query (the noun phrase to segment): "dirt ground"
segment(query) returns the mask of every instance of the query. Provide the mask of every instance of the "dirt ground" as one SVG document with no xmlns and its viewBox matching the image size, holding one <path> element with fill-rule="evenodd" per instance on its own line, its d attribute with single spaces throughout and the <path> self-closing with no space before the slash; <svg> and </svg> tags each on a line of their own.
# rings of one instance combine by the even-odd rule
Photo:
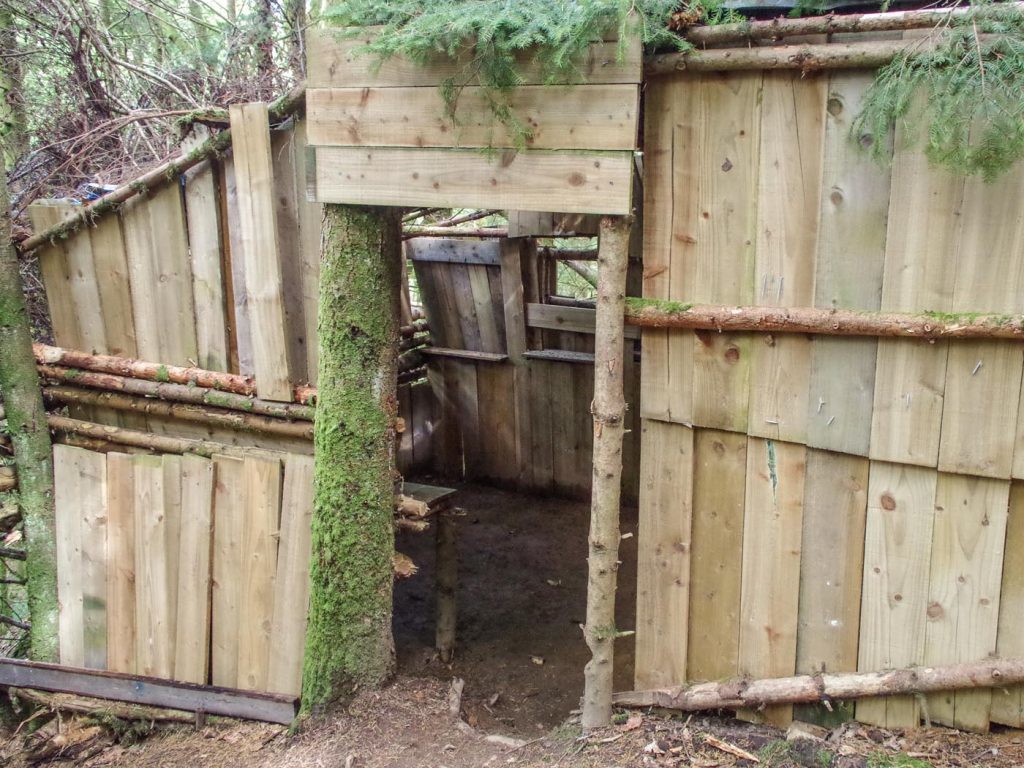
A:
<svg viewBox="0 0 1024 768">
<path fill-rule="evenodd" d="M 420 573 L 395 587 L 395 629 L 399 674 L 383 691 L 360 691 L 349 705 L 305 723 L 297 735 L 280 726 L 223 721 L 201 727 L 137 725 L 126 732 L 121 724 L 66 714 L 0 729 L 0 766 L 19 768 L 50 751 L 50 758 L 80 765 L 150 768 L 271 768 L 474 768 L 482 766 L 593 768 L 600 766 L 804 766 L 808 768 L 907 768 L 1024 765 L 1024 733 L 1009 731 L 982 737 L 939 728 L 900 733 L 850 724 L 800 735 L 743 723 L 727 717 L 683 717 L 652 713 L 622 713 L 613 727 L 581 738 L 576 716 L 587 652 L 579 627 L 585 614 L 587 504 L 466 486 L 458 503 L 467 512 L 460 520 L 459 649 L 452 665 L 440 664 L 433 652 L 433 535 L 400 534 L 396 547 L 416 561 Z M 635 600 L 636 510 L 624 510 L 619 626 L 632 628 Z M 617 648 L 617 689 L 631 687 L 633 642 L 624 638 Z M 458 720 L 450 715 L 449 688 L 454 677 L 465 681 Z M 35 736 L 26 734 L 45 721 Z"/>
</svg>

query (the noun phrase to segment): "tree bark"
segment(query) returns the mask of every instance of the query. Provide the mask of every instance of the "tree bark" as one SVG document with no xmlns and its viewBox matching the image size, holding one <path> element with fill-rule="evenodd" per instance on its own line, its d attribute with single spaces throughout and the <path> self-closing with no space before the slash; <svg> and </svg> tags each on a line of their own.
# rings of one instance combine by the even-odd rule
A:
<svg viewBox="0 0 1024 768">
<path fill-rule="evenodd" d="M 0 384 L 20 487 L 19 496 L 24 528 L 27 555 L 25 573 L 31 623 L 30 652 L 34 661 L 58 661 L 58 613 L 52 447 L 32 349 L 29 320 L 16 256 L 11 244 L 11 224 L 6 172 L 0 173 L 0 205 L 3 213 L 0 228 Z"/>
<path fill-rule="evenodd" d="M 314 444 L 316 457 L 314 511 L 312 529 L 311 591 L 304 667 L 303 710 L 314 710 L 351 692 L 354 686 L 375 686 L 384 682 L 394 670 L 394 643 L 392 633 L 392 559 L 394 551 L 394 480 L 393 453 L 397 412 L 396 381 L 400 279 L 400 223 L 398 210 L 331 205 L 325 206 L 320 275 L 318 396 Z"/>
<path fill-rule="evenodd" d="M 808 675 L 780 678 L 701 683 L 692 686 L 615 694 L 615 704 L 622 706 L 643 707 L 654 706 L 684 711 L 750 708 L 772 705 L 805 703 L 978 688 L 999 688 L 1024 682 L 1024 658 L 999 659 L 937 667 L 921 667 L 875 672 Z"/>
<path fill-rule="evenodd" d="M 795 333 L 840 336 L 897 337 L 928 339 L 1024 339 L 1024 315 L 923 313 L 914 314 L 836 309 L 753 307 L 718 305 L 693 305 L 642 299 L 628 299 L 626 309 L 626 323 L 635 326 L 656 328 L 710 330 L 726 332 L 750 331 L 780 333 Z"/>
<path fill-rule="evenodd" d="M 0 146 L 3 156 L 0 160 L 6 168 L 12 168 L 25 152 L 28 142 L 27 125 L 24 96 L 22 90 L 21 64 L 18 54 L 17 36 L 10 10 L 5 8 L 0 8 L 0 49 L 4 54 L 0 61 Z M 6 208 L 8 204 L 6 199 L 2 202 Z"/>
<path fill-rule="evenodd" d="M 623 319 L 631 219 L 622 217 L 604 217 L 601 221 L 598 254 L 598 277 L 596 309 L 593 416 L 594 435 L 591 516 L 589 543 L 587 610 L 584 635 L 592 656 L 585 669 L 585 690 L 581 722 L 584 730 L 610 725 L 612 709 L 614 642 L 618 633 L 615 624 L 615 599 L 620 533 L 619 524 L 625 405 L 623 385 Z"/>
</svg>

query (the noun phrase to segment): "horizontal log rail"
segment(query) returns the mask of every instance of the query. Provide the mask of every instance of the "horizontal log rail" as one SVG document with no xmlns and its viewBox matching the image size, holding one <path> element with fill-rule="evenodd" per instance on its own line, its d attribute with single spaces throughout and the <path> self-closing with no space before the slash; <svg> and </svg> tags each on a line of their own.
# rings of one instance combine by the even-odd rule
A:
<svg viewBox="0 0 1024 768">
<path fill-rule="evenodd" d="M 935 667 L 917 667 L 888 671 L 808 675 L 754 680 L 742 679 L 728 681 L 701 683 L 690 686 L 620 693 L 614 696 L 615 705 L 630 707 L 656 707 L 684 711 L 750 708 L 780 704 L 793 704 L 982 688 L 997 688 L 1024 683 L 1024 658 L 1009 658 Z"/>
<path fill-rule="evenodd" d="M 295 421 L 197 404 L 173 402 L 155 398 L 130 395 L 118 392 L 100 391 L 68 386 L 48 386 L 43 388 L 44 399 L 51 404 L 98 406 L 126 412 L 130 412 L 245 432 L 293 438 L 312 441 L 313 437 L 313 424 L 309 421 Z M 0 474 L 0 490 L 4 484 Z"/>
<path fill-rule="evenodd" d="M 85 225 L 93 223 L 104 215 L 118 210 L 122 204 L 139 194 L 148 194 L 178 180 L 183 173 L 203 161 L 227 150 L 231 145 L 231 130 L 223 130 L 190 151 L 149 171 L 142 176 L 114 190 L 95 201 L 82 207 L 71 217 L 41 232 L 28 237 L 16 246 L 23 253 L 28 253 L 51 241 L 63 239 Z M 271 120 L 281 119 L 304 109 L 305 101 L 305 84 L 300 84 L 268 106 Z"/>
<path fill-rule="evenodd" d="M 51 429 L 58 432 L 90 438 L 101 443 L 110 443 L 162 453 L 181 454 L 193 454 L 205 457 L 221 454 L 236 456 L 242 456 L 254 450 L 212 441 L 161 435 L 125 428 L 99 424 L 83 420 L 52 414 L 48 414 L 48 423 Z"/>
<path fill-rule="evenodd" d="M 897 337 L 929 339 L 1024 339 L 1024 315 L 986 314 L 918 314 L 811 308 L 791 308 L 709 305 L 692 305 L 636 298 L 627 300 L 625 322 L 630 325 L 651 328 L 705 330 L 739 332 L 795 333 L 838 336 Z"/>
<path fill-rule="evenodd" d="M 1016 2 L 987 7 L 955 6 L 933 9 L 854 14 L 836 14 L 799 18 L 782 17 L 761 21 L 749 21 L 718 25 L 704 25 L 687 28 L 683 37 L 696 47 L 765 40 L 776 40 L 790 36 L 842 33 L 861 33 L 895 31 L 932 28 L 973 14 L 980 19 L 998 13 L 1024 10 L 1024 3 Z"/>
<path fill-rule="evenodd" d="M 645 64 L 645 77 L 658 77 L 683 72 L 757 70 L 799 70 L 804 72 L 844 68 L 877 68 L 889 63 L 899 55 L 907 51 L 925 52 L 935 47 L 937 40 L 920 38 L 909 40 L 879 41 L 724 48 L 662 54 L 650 58 Z"/>
</svg>

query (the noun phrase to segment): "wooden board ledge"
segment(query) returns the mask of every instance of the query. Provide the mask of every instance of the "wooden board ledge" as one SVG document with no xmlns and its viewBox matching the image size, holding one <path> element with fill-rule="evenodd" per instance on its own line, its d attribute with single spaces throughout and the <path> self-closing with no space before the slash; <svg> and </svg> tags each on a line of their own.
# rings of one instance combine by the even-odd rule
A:
<svg viewBox="0 0 1024 768">
<path fill-rule="evenodd" d="M 508 359 L 508 355 L 503 353 L 498 353 L 437 347 L 425 347 L 419 350 L 423 354 L 429 356 L 457 358 L 471 360 L 479 362 L 506 362 Z"/>
</svg>

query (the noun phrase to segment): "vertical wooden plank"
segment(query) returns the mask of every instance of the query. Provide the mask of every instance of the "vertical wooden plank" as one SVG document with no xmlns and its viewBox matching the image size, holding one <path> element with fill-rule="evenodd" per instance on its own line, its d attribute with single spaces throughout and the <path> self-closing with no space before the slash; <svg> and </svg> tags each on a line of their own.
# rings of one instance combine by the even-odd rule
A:
<svg viewBox="0 0 1024 768">
<path fill-rule="evenodd" d="M 80 479 L 79 495 L 76 500 L 81 527 L 82 583 L 84 645 L 84 666 L 97 669 L 107 669 L 107 572 L 108 568 L 107 535 L 107 467 L 105 454 L 89 451 L 84 451 L 75 457 Z"/>
<path fill-rule="evenodd" d="M 132 295 L 132 303 L 138 353 L 142 359 L 178 365 L 189 365 L 198 355 L 191 271 L 180 188 L 177 184 L 160 189 L 148 198 L 138 198 L 125 204 L 122 210 L 123 233 Z"/>
<path fill-rule="evenodd" d="M 645 87 L 644 150 L 643 294 L 644 298 L 669 299 L 669 291 L 673 217 L 673 180 L 675 169 L 673 158 L 674 109 L 673 100 L 681 86 L 681 78 L 654 78 Z M 642 362 L 644 373 L 641 392 L 641 415 L 671 421 L 669 373 L 668 331 L 644 329 L 642 336 Z"/>
<path fill-rule="evenodd" d="M 64 244 L 50 244 L 38 251 L 38 258 L 46 295 L 55 340 L 58 345 L 82 350 L 83 344 L 79 331 L 71 289 L 69 267 Z M 72 206 L 54 201 L 32 203 L 27 210 L 34 232 L 41 232 L 59 223 L 70 213 Z"/>
<path fill-rule="evenodd" d="M 122 233 L 120 217 L 109 215 L 101 219 L 89 232 L 98 280 L 99 298 L 103 321 L 106 350 L 108 354 L 125 357 L 136 357 L 138 353 L 136 342 L 128 265 Z"/>
<path fill-rule="evenodd" d="M 58 618 L 59 661 L 64 665 L 81 667 L 85 665 L 82 538 L 81 521 L 78 504 L 84 490 L 81 462 L 86 450 L 58 444 L 54 446 L 54 494 L 59 613 Z"/>
<path fill-rule="evenodd" d="M 214 530 L 212 608 L 211 678 L 214 685 L 236 687 L 238 683 L 238 657 L 242 586 L 241 581 L 243 540 L 245 520 L 245 488 L 244 459 L 217 455 L 213 457 L 215 482 L 214 501 Z"/>
<path fill-rule="evenodd" d="M 484 271 L 487 281 L 490 297 L 489 304 L 491 317 L 493 321 L 497 338 L 496 352 L 507 353 L 505 316 L 503 310 L 504 301 L 502 289 L 501 267 L 489 266 Z"/>
<path fill-rule="evenodd" d="M 168 502 L 173 502 L 174 497 L 167 487 L 169 475 L 172 482 L 181 480 L 172 476 L 172 464 L 165 466 L 161 456 L 139 455 L 133 457 L 136 518 L 135 524 L 136 618 L 136 652 L 138 673 L 150 676 L 171 678 L 174 665 L 172 615 L 172 587 L 169 578 L 171 569 L 168 558 L 171 541 Z M 177 591 L 174 587 L 173 594 L 176 603 Z"/>
<path fill-rule="evenodd" d="M 455 315 L 461 329 L 462 349 L 478 351 L 482 349 L 482 340 L 476 305 L 471 285 L 469 270 L 469 265 L 454 263 L 442 264 L 447 278 L 450 300 L 454 307 Z"/>
<path fill-rule="evenodd" d="M 872 461 L 869 478 L 858 668 L 862 672 L 906 667 L 922 663 L 924 654 L 925 623 L 928 607 L 928 589 L 937 473 L 930 469 Z M 883 699 L 864 699 L 857 703 L 857 719 L 863 722 L 889 727 L 915 727 L 920 723 L 918 703 L 911 697 L 890 697 Z"/>
<path fill-rule="evenodd" d="M 238 373 L 250 376 L 254 375 L 252 332 L 245 281 L 245 260 L 242 248 L 238 184 L 235 172 L 234 151 L 223 157 L 221 162 L 222 176 L 222 198 L 226 237 L 221 240 L 228 258 L 223 270 L 227 287 L 226 302 L 232 330 L 229 343 L 234 352 Z"/>
<path fill-rule="evenodd" d="M 221 223 L 219 219 L 220 206 L 214 170 L 211 163 L 206 160 L 185 173 L 184 195 L 192 272 L 192 289 L 195 303 L 198 365 L 209 370 L 228 371 L 227 312 L 221 248 Z M 194 125 L 190 136 L 183 144 L 183 150 L 188 150 L 202 143 L 210 134 L 206 126 Z"/>
<path fill-rule="evenodd" d="M 532 460 L 530 366 L 523 356 L 527 348 L 525 317 L 523 273 L 523 251 L 527 246 L 527 241 L 519 239 L 504 239 L 500 246 L 500 273 L 507 354 L 513 367 L 512 382 L 514 398 L 515 439 L 516 451 L 515 459 L 519 486 L 528 487 L 532 484 Z"/>
<path fill-rule="evenodd" d="M 207 683 L 209 665 L 211 578 L 211 557 L 213 522 L 213 461 L 196 456 L 183 456 L 181 460 L 181 504 L 180 541 L 178 551 L 179 570 L 176 584 L 177 598 L 174 679 L 200 684 Z"/>
<path fill-rule="evenodd" d="M 431 459 L 435 454 L 433 436 L 436 422 L 435 413 L 435 400 L 429 382 L 417 382 L 411 386 L 411 396 L 413 412 L 413 461 L 416 469 L 429 467 Z"/>
<path fill-rule="evenodd" d="M 114 672 L 136 673 L 136 661 L 135 530 L 133 459 L 128 454 L 108 453 L 107 458 L 107 544 L 108 562 L 107 575 L 107 668 Z"/>
<path fill-rule="evenodd" d="M 403 421 L 404 427 L 403 431 L 396 436 L 396 468 L 403 475 L 408 473 L 408 468 L 412 465 L 413 443 L 413 414 L 410 390 L 410 385 L 406 384 L 397 386 L 398 414 Z"/>
<path fill-rule="evenodd" d="M 276 536 L 279 529 L 281 506 L 281 460 L 252 456 L 244 460 L 245 503 L 241 557 L 241 568 L 236 577 L 240 580 L 238 634 L 238 687 L 251 690 L 266 690 L 269 675 L 271 634 L 273 622 L 274 590 L 278 550 Z"/>
<path fill-rule="evenodd" d="M 286 326 L 286 343 L 290 369 L 299 381 L 307 378 L 307 351 L 309 343 L 305 313 L 302 261 L 303 240 L 301 236 L 300 207 L 305 196 L 305 182 L 298 175 L 296 164 L 303 159 L 295 155 L 295 131 L 290 128 L 273 130 L 270 137 L 273 179 L 272 190 L 276 211 L 278 260 L 281 266 L 282 294 Z"/>
<path fill-rule="evenodd" d="M 688 634 L 687 674 L 691 681 L 718 680 L 733 677 L 739 673 L 739 629 L 741 594 L 741 565 L 743 558 L 743 542 L 747 440 L 745 434 L 697 429 L 694 440 L 695 463 L 693 489 L 692 554 L 690 560 L 690 618 Z"/>
<path fill-rule="evenodd" d="M 925 640 L 924 664 L 937 665 L 984 660 L 996 651 L 1003 554 L 1009 499 L 1010 482 L 940 473 L 937 479 Z M 927 699 L 930 719 L 964 729 L 987 732 L 992 698 L 990 689 L 931 694 Z"/>
<path fill-rule="evenodd" d="M 1024 484 L 1013 482 L 1009 496 L 1009 510 L 1005 542 L 996 652 L 1001 658 L 1024 657 L 1024 552 Z M 992 690 L 991 715 L 992 721 L 1015 728 L 1024 728 L 1024 686 L 1019 685 Z"/>
<path fill-rule="evenodd" d="M 739 666 L 742 673 L 758 677 L 780 677 L 795 673 L 796 661 L 801 544 L 806 464 L 806 448 L 802 445 L 752 438 L 748 441 L 739 646 Z M 777 726 L 791 720 L 792 706 L 767 707 L 760 715 Z"/>
<path fill-rule="evenodd" d="M 575 433 L 577 441 L 576 462 L 577 491 L 581 498 L 587 498 L 592 485 L 593 475 L 593 436 L 594 429 L 591 407 L 594 384 L 594 370 L 592 366 L 571 365 L 575 399 L 573 404 L 575 417 Z M 634 430 L 636 444 L 631 450 L 627 450 L 627 444 L 624 439 L 623 458 L 623 498 L 638 501 L 640 477 L 639 459 L 642 436 L 642 420 L 636 410 L 638 377 L 634 377 L 633 400 L 628 400 L 627 421 L 629 429 Z M 632 394 L 627 390 L 627 398 Z"/>
<path fill-rule="evenodd" d="M 864 71 L 838 71 L 831 74 L 827 101 L 819 236 L 816 259 L 815 307 L 876 310 L 880 307 L 891 174 L 887 166 L 869 161 L 861 148 L 882 142 L 891 153 L 892 135 L 876 136 L 864 132 L 855 142 L 850 139 L 851 123 L 861 109 L 865 92 L 873 80 L 872 73 Z M 866 456 L 869 450 L 877 348 L 876 339 L 815 337 L 812 344 L 807 441 L 810 446 Z"/>
<path fill-rule="evenodd" d="M 689 619 L 691 503 L 693 488 L 693 430 L 684 426 L 649 419 L 643 421 L 642 432 L 640 504 L 639 509 L 635 685 L 638 690 L 684 683 L 687 679 L 687 632 Z"/>
<path fill-rule="evenodd" d="M 953 258 L 963 194 L 963 180 L 930 166 L 914 137 L 903 135 L 923 124 L 914 118 L 918 107 L 896 127 L 881 306 L 882 311 L 911 312 L 950 312 L 954 277 Z M 948 344 L 900 340 L 879 340 L 870 450 L 871 459 L 935 466 L 937 462 Z"/>
<path fill-rule="evenodd" d="M 869 467 L 868 460 L 860 457 L 809 449 L 807 454 L 800 577 L 799 625 L 797 639 L 797 674 L 856 671 L 857 663 Z"/>
<path fill-rule="evenodd" d="M 280 542 L 274 588 L 274 602 L 267 684 L 267 690 L 295 695 L 301 694 L 302 667 L 309 597 L 309 565 L 311 554 L 311 524 L 313 509 L 313 485 L 314 463 L 313 458 L 291 454 L 285 460 L 281 511 Z"/>
<path fill-rule="evenodd" d="M 489 267 L 477 265 L 466 265 L 467 274 L 472 298 L 480 341 L 480 350 L 487 352 L 503 352 L 504 348 L 495 321 L 495 308 L 492 303 L 490 284 L 488 280 Z"/>
<path fill-rule="evenodd" d="M 693 117 L 695 179 L 695 199 L 686 221 L 675 220 L 673 227 L 682 234 L 673 241 L 673 298 L 700 303 L 750 305 L 753 301 L 761 116 L 760 111 L 762 80 L 761 72 L 709 74 L 696 80 L 692 87 L 697 88 Z M 693 420 L 696 425 L 736 431 L 747 431 L 751 339 L 750 335 L 697 332 L 695 336 L 693 380 Z M 691 274 L 680 283 L 676 271 L 676 253 L 690 251 L 683 261 L 689 265 Z"/>
<path fill-rule="evenodd" d="M 477 367 L 479 433 L 480 437 L 481 460 L 478 470 L 484 477 L 503 482 L 515 483 L 519 478 L 516 448 L 516 425 L 514 381 L 514 367 L 493 363 L 481 363 Z"/>
<path fill-rule="evenodd" d="M 235 175 L 238 187 L 238 205 L 241 254 L 245 264 L 245 285 L 248 311 L 252 327 L 253 359 L 259 396 L 267 399 L 288 401 L 292 399 L 291 377 L 287 347 L 287 323 L 283 293 L 282 267 L 278 255 L 277 212 L 274 202 L 274 179 L 271 159 L 268 112 L 266 103 L 231 105 L 230 112 Z"/>
<path fill-rule="evenodd" d="M 479 471 L 481 459 L 482 443 L 479 414 L 477 370 L 477 363 L 467 360 L 450 359 L 445 364 L 446 376 L 451 374 L 455 393 L 454 403 L 456 410 L 454 414 L 461 434 L 461 444 L 462 460 L 467 479 L 475 477 Z M 485 362 L 479 365 L 489 365 Z"/>
<path fill-rule="evenodd" d="M 554 487 L 564 493 L 572 493 L 576 486 L 576 454 L 580 447 L 577 443 L 574 416 L 576 400 L 571 369 L 575 364 L 560 362 L 552 362 L 549 369 L 549 390 L 551 401 L 552 469 Z"/>
<path fill-rule="evenodd" d="M 822 179 L 822 163 L 827 79 L 822 76 L 804 78 L 800 73 L 772 72 L 764 74 L 757 223 L 757 249 L 755 273 L 755 303 L 766 306 L 808 306 L 813 301 L 815 264 Z M 797 442 L 806 441 L 810 361 L 810 339 L 789 333 L 776 336 L 763 334 L 753 342 L 750 381 L 749 434 Z"/>
<path fill-rule="evenodd" d="M 307 376 L 310 383 L 315 385 L 317 380 L 318 358 L 317 327 L 318 313 L 320 249 L 323 209 L 321 204 L 307 200 L 304 191 L 306 142 L 306 120 L 295 120 L 293 148 L 299 203 L 299 221 L 301 244 L 301 259 L 303 310 L 307 343 Z"/>
<path fill-rule="evenodd" d="M 550 490 L 554 481 L 554 449 L 552 430 L 551 368 L 552 363 L 532 359 L 529 364 L 530 420 L 531 454 L 530 459 L 532 466 L 533 488 L 542 491 Z"/>
</svg>

